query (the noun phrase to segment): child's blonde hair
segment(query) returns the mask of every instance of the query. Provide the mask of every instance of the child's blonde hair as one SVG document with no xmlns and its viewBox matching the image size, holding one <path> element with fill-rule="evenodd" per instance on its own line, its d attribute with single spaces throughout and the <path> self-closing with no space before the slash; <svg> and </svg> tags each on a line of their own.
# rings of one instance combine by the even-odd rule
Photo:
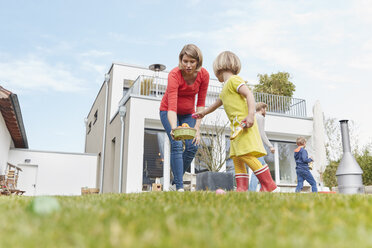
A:
<svg viewBox="0 0 372 248">
<path fill-rule="evenodd" d="M 306 139 L 303 137 L 301 136 L 296 139 L 296 144 L 299 146 L 301 146 L 305 144 L 306 143 Z"/>
<path fill-rule="evenodd" d="M 196 71 L 200 71 L 203 61 L 203 56 L 201 51 L 196 45 L 192 44 L 188 44 L 184 46 L 179 55 L 179 66 L 178 66 L 180 70 L 184 70 L 182 63 L 183 56 L 186 55 L 196 60 L 197 60 L 197 62 Z"/>
<path fill-rule="evenodd" d="M 220 53 L 214 61 L 213 65 L 213 69 L 216 76 L 218 77 L 218 75 L 224 71 L 229 71 L 236 75 L 240 72 L 241 68 L 241 64 L 240 60 L 237 55 L 230 51 L 225 51 L 221 53 Z"/>
</svg>

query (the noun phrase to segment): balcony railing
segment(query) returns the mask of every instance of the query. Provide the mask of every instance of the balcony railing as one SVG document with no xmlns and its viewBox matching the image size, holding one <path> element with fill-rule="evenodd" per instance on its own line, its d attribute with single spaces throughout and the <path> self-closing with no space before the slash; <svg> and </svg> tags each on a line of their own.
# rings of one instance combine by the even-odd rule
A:
<svg viewBox="0 0 372 248">
<path fill-rule="evenodd" d="M 300 99 L 283 96 L 268 94 L 266 93 L 254 92 L 256 102 L 264 102 L 268 105 L 267 112 L 281 114 L 288 116 L 299 117 L 307 117 L 306 106 L 306 102 L 304 99 Z M 167 85 L 167 79 L 163 78 L 141 75 L 135 80 L 130 88 L 124 92 L 124 96 L 121 102 L 125 102 L 130 94 L 152 97 L 159 98 L 161 99 L 165 93 Z M 206 100 L 206 106 L 211 105 L 219 96 L 222 86 L 209 85 Z"/>
</svg>

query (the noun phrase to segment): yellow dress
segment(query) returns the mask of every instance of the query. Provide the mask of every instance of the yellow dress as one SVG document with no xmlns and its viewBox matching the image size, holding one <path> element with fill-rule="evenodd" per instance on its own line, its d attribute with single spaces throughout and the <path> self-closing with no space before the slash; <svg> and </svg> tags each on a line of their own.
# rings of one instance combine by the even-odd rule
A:
<svg viewBox="0 0 372 248">
<path fill-rule="evenodd" d="M 238 87 L 245 83 L 241 77 L 234 75 L 225 83 L 221 92 L 219 96 L 223 103 L 224 109 L 231 123 L 230 126 L 232 132 L 235 126 L 240 125 L 236 122 L 234 122 L 235 117 L 240 123 L 248 114 L 248 108 L 246 98 L 241 95 L 238 91 Z M 266 155 L 259 132 L 257 122 L 255 117 L 253 126 L 249 128 L 244 128 L 243 132 L 230 142 L 230 157 L 240 156 L 245 155 L 251 155 L 255 157 L 261 157 Z"/>
</svg>

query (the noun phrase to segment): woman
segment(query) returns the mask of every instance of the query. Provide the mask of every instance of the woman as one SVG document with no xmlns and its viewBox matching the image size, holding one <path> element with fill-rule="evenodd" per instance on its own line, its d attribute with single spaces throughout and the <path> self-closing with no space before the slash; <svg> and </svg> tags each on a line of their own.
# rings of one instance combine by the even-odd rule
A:
<svg viewBox="0 0 372 248">
<path fill-rule="evenodd" d="M 195 110 L 195 96 L 198 95 L 196 106 L 196 111 L 202 111 L 205 106 L 205 102 L 209 81 L 209 73 L 202 66 L 203 59 L 202 54 L 199 48 L 193 44 L 189 44 L 184 46 L 179 55 L 179 65 L 171 71 L 168 76 L 168 83 L 166 91 L 162 99 L 160 107 L 160 115 L 161 121 L 170 140 L 171 146 L 171 167 L 174 178 L 173 182 L 176 186 L 177 190 L 183 192 L 183 175 L 189 168 L 192 161 L 195 156 L 200 140 L 200 127 L 201 119 L 196 120 L 191 117 Z M 190 127 L 194 127 L 197 131 L 194 140 L 185 140 L 185 148 L 183 151 L 183 145 L 182 141 L 177 141 L 173 139 L 173 130 L 184 123 L 187 123 Z"/>
</svg>

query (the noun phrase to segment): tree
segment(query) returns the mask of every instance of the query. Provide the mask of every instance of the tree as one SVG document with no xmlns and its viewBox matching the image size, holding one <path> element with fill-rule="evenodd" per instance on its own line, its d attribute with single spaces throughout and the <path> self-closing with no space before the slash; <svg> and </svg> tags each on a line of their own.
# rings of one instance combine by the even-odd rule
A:
<svg viewBox="0 0 372 248">
<path fill-rule="evenodd" d="M 289 80 L 291 75 L 287 72 L 277 72 L 279 73 L 271 74 L 269 77 L 268 74 L 258 74 L 259 80 L 259 84 L 258 84 L 254 86 L 254 90 L 255 92 L 259 92 L 277 95 L 292 97 L 295 90 L 295 85 L 291 82 Z"/>
<path fill-rule="evenodd" d="M 220 171 L 223 166 L 229 158 L 229 155 L 226 150 L 226 131 L 228 128 L 229 122 L 222 122 L 220 117 L 211 125 L 207 125 L 207 119 L 203 119 L 203 123 L 201 126 L 201 131 L 202 135 L 201 140 L 196 157 L 196 163 L 200 166 L 205 167 L 209 171 Z"/>
<path fill-rule="evenodd" d="M 265 102 L 268 106 L 267 111 L 271 112 L 280 113 L 284 113 L 291 112 L 292 105 L 296 105 L 292 97 L 295 90 L 295 85 L 289 81 L 290 74 L 286 72 L 277 72 L 279 73 L 269 75 L 265 74 L 258 74 L 259 80 L 259 84 L 254 86 L 254 92 L 256 93 L 256 97 L 261 101 Z M 272 95 L 276 95 L 281 97 L 272 97 Z"/>
<path fill-rule="evenodd" d="M 326 118 L 325 122 L 326 142 L 326 149 L 327 157 L 328 161 L 337 161 L 341 159 L 343 152 L 341 132 L 340 124 L 336 118 Z M 351 151 L 357 154 L 359 149 L 358 144 L 359 139 L 358 132 L 357 133 L 358 127 L 352 119 L 349 123 L 349 132 L 351 147 Z"/>
</svg>

